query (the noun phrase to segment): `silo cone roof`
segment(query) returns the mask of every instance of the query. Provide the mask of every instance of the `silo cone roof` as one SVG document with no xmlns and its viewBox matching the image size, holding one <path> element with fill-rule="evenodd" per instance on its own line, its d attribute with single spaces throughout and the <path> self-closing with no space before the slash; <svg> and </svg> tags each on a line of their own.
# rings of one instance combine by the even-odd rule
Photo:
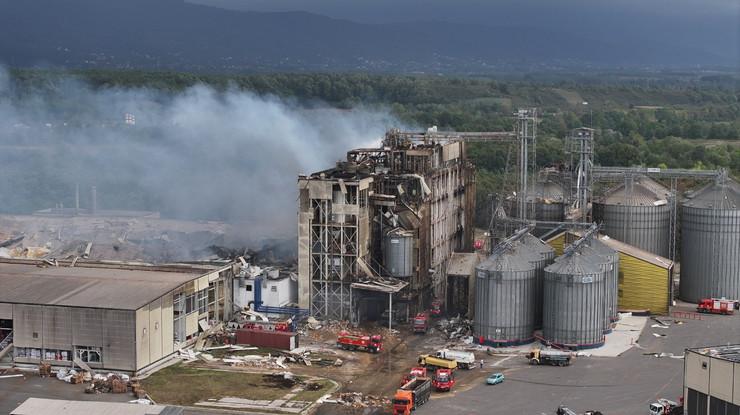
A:
<svg viewBox="0 0 740 415">
<path fill-rule="evenodd" d="M 603 273 L 601 267 L 592 260 L 581 254 L 577 253 L 574 253 L 568 256 L 561 256 L 558 261 L 557 261 L 545 268 L 546 273 L 562 275 L 590 275 Z"/>
<path fill-rule="evenodd" d="M 690 207 L 712 209 L 740 209 L 740 185 L 732 179 L 727 179 L 724 184 L 713 183 L 695 192 L 687 194 L 687 198 L 682 205 Z"/>
<path fill-rule="evenodd" d="M 594 250 L 597 254 L 608 256 L 617 256 L 617 251 L 611 248 L 605 244 L 594 237 L 587 243 L 587 246 Z"/>
<path fill-rule="evenodd" d="M 515 247 L 493 255 L 489 256 L 490 263 L 487 263 L 485 269 L 489 271 L 511 271 L 515 272 L 530 271 L 534 269 L 534 265 L 532 263 L 532 257 L 519 249 Z"/>
<path fill-rule="evenodd" d="M 534 189 L 530 189 L 527 193 L 527 201 L 530 202 L 541 201 L 545 203 L 562 203 L 564 198 L 564 193 L 562 185 L 551 180 L 548 180 L 544 182 L 535 182 Z"/>
<path fill-rule="evenodd" d="M 554 254 L 554 249 L 549 245 L 544 242 L 538 238 L 530 234 L 525 234 L 520 240 L 520 241 L 524 247 L 543 256 L 543 258 Z"/>
<path fill-rule="evenodd" d="M 644 206 L 655 206 L 655 202 L 663 201 L 667 201 L 670 195 L 670 191 L 666 188 L 653 180 L 646 177 L 639 177 L 634 180 L 632 191 L 628 192 L 625 187 L 624 183 L 608 191 L 598 202 L 602 204 L 613 205 Z"/>
</svg>

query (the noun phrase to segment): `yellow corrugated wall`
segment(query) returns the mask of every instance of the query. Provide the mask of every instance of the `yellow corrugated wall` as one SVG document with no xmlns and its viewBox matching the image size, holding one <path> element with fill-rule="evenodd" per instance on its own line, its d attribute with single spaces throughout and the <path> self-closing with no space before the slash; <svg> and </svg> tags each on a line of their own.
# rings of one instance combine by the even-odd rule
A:
<svg viewBox="0 0 740 415">
<path fill-rule="evenodd" d="M 624 253 L 620 252 L 619 286 L 618 297 L 618 305 L 620 309 L 649 309 L 652 314 L 668 314 L 670 270 L 655 265 Z"/>
<path fill-rule="evenodd" d="M 555 250 L 556 256 L 559 256 L 563 254 L 565 242 L 565 233 L 561 233 L 561 234 L 547 241 L 548 244 Z"/>
</svg>

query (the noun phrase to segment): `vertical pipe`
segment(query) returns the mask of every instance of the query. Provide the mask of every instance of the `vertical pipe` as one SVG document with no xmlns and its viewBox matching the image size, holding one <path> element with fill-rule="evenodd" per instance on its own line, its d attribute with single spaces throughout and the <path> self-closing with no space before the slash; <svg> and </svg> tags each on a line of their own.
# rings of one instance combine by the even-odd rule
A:
<svg viewBox="0 0 740 415">
<path fill-rule="evenodd" d="M 94 215 L 97 213 L 97 197 L 96 186 L 92 186 L 91 189 L 91 214 Z"/>
<path fill-rule="evenodd" d="M 79 194 L 79 183 L 77 183 L 75 187 L 75 213 L 76 215 L 79 214 L 80 205 Z"/>
</svg>

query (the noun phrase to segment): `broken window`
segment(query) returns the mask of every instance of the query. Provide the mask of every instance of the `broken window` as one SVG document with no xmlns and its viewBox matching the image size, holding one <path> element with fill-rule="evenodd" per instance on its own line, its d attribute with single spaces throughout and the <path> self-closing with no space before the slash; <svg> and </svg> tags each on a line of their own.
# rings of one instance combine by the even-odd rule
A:
<svg viewBox="0 0 740 415">
<path fill-rule="evenodd" d="M 88 346 L 75 346 L 75 353 L 77 358 L 86 363 L 102 363 L 102 350 L 100 347 Z"/>
<path fill-rule="evenodd" d="M 72 353 L 68 350 L 63 350 L 45 349 L 43 354 L 44 360 L 51 361 L 69 361 L 73 359 L 71 359 Z"/>
<path fill-rule="evenodd" d="M 24 358 L 41 360 L 42 354 L 42 350 L 35 348 L 14 348 L 14 353 L 16 358 Z"/>
<path fill-rule="evenodd" d="M 195 309 L 195 294 L 188 294 L 186 298 L 186 314 L 188 314 L 192 313 Z"/>
<path fill-rule="evenodd" d="M 209 290 L 205 289 L 197 292 L 197 302 L 198 310 L 199 314 L 203 314 L 207 312 L 207 305 L 208 291 Z"/>
</svg>

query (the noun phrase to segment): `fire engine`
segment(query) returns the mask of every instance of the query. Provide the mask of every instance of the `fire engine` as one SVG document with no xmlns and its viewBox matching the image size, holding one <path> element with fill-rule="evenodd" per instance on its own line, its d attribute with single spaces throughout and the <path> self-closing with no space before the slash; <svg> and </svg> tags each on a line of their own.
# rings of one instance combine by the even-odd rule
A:
<svg viewBox="0 0 740 415">
<path fill-rule="evenodd" d="M 432 384 L 437 391 L 450 391 L 454 385 L 455 381 L 454 376 L 452 370 L 448 369 L 437 369 L 433 379 Z"/>
<path fill-rule="evenodd" d="M 365 350 L 373 353 L 377 353 L 382 350 L 382 335 L 376 335 L 352 334 L 345 331 L 339 333 L 337 340 L 337 347 L 347 350 Z"/>
<path fill-rule="evenodd" d="M 736 307 L 737 301 L 733 300 L 710 298 L 700 300 L 697 306 L 697 311 L 701 313 L 705 313 L 724 314 L 726 315 L 733 314 Z"/>
</svg>

